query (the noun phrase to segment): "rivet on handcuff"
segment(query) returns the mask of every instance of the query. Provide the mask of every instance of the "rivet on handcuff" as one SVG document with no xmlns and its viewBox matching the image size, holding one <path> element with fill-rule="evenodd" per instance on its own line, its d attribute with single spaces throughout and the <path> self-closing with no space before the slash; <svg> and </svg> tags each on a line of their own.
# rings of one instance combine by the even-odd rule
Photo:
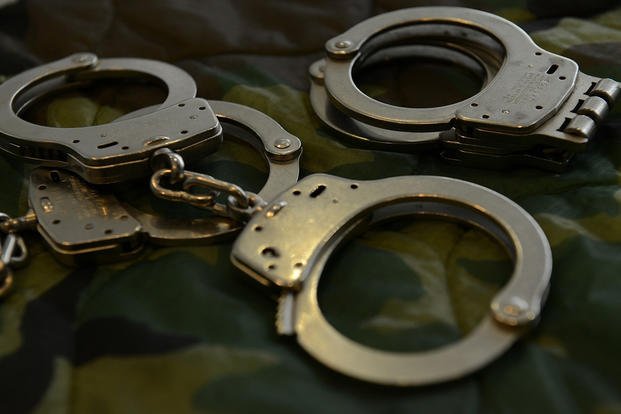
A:
<svg viewBox="0 0 621 414">
<path fill-rule="evenodd" d="M 549 243 L 535 220 L 514 202 L 490 189 L 452 178 L 428 176 L 396 177 L 373 181 L 352 180 L 321 174 L 310 175 L 297 183 L 301 142 L 264 114 L 239 105 L 196 99 L 194 82 L 184 72 L 163 63 L 133 59 L 99 60 L 85 53 L 30 70 L 0 85 L 4 104 L 0 109 L 0 148 L 16 156 L 56 169 L 37 169 L 32 173 L 29 191 L 30 212 L 21 218 L 0 217 L 2 240 L 0 266 L 3 290 L 11 281 L 10 265 L 23 261 L 27 250 L 18 232 L 35 226 L 63 261 L 117 259 L 135 254 L 147 239 L 163 244 L 196 240 L 213 240 L 241 229 L 231 254 L 232 262 L 255 280 L 280 291 L 276 327 L 280 334 L 293 335 L 307 352 L 329 367 L 362 380 L 391 385 L 422 385 L 455 379 L 481 368 L 507 350 L 539 317 L 548 290 L 552 261 Z M 620 92 L 617 82 L 583 75 L 573 61 L 538 49 L 524 32 L 508 21 L 483 12 L 457 8 L 417 8 L 375 16 L 326 43 L 328 57 L 310 68 L 312 78 L 311 101 L 320 118 L 339 132 L 380 147 L 407 150 L 442 143 L 444 157 L 462 162 L 501 163 L 529 163 L 551 169 L 566 166 L 574 151 L 582 150 Z M 343 336 L 326 321 L 318 305 L 317 290 L 322 271 L 333 252 L 357 231 L 381 222 L 409 215 L 438 217 L 461 221 L 487 232 L 506 249 L 515 264 L 511 280 L 492 300 L 489 313 L 474 331 L 456 344 L 420 353 L 391 353 L 362 346 Z M 112 123 L 95 127 L 67 129 L 40 127 L 20 119 L 18 113 L 50 91 L 119 73 L 124 75 L 142 73 L 168 85 L 169 97 L 164 104 L 131 113 Z M 484 90 L 466 101 L 438 108 L 403 108 L 380 103 L 361 93 L 353 83 L 352 72 L 388 59 L 411 54 L 433 57 L 469 68 L 484 78 Z M 265 154 L 271 169 L 266 186 L 256 195 L 227 182 L 185 169 L 185 162 L 213 153 L 221 139 L 220 122 L 245 128 L 254 134 L 253 144 Z M 216 215 L 201 222 L 172 220 L 138 211 L 93 184 L 106 184 L 148 175 L 150 165 L 155 169 L 149 185 L 157 196 L 211 210 Z M 218 194 L 228 195 L 225 204 L 217 201 Z"/>
</svg>

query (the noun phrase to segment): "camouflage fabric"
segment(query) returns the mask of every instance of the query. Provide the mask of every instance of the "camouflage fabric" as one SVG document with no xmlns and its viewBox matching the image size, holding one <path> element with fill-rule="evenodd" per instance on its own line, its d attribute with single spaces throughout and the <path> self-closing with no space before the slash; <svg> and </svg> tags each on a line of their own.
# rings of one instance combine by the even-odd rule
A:
<svg viewBox="0 0 621 414">
<path fill-rule="evenodd" d="M 455 177 L 482 184 L 510 197 L 530 212 L 542 226 L 553 248 L 554 268 L 550 293 L 540 324 L 500 359 L 473 375 L 457 381 L 428 387 L 397 389 L 362 383 L 331 371 L 303 352 L 293 339 L 278 337 L 274 329 L 275 302 L 229 263 L 230 242 L 206 246 L 148 247 L 137 260 L 96 267 L 69 268 L 57 263 L 36 233 L 26 236 L 31 250 L 31 264 L 16 272 L 16 291 L 0 304 L 0 413 L 235 413 L 239 412 L 438 413 L 621 413 L 621 114 L 618 108 L 611 113 L 588 152 L 578 155 L 571 171 L 558 175 L 528 168 L 497 172 L 447 165 L 434 153 L 399 154 L 355 148 L 341 141 L 314 116 L 308 100 L 307 66 L 321 56 L 324 41 L 373 14 L 429 2 L 397 0 L 234 1 L 164 0 L 110 2 L 104 1 L 28 0 L 0 8 L 0 73 L 9 76 L 36 64 L 86 50 L 105 56 L 135 56 L 166 60 L 186 69 L 197 81 L 200 96 L 242 103 L 267 113 L 304 142 L 303 174 L 322 172 L 358 179 L 427 174 Z M 348 337 L 378 348 L 401 351 L 430 349 L 456 340 L 466 334 L 486 312 L 490 299 L 511 274 L 511 265 L 502 249 L 483 233 L 454 223 L 414 219 L 377 227 L 349 243 L 331 263 L 320 286 L 320 303 L 330 321 Z M 618 1 L 561 2 L 456 0 L 432 2 L 484 9 L 513 20 L 531 33 L 538 45 L 576 60 L 584 73 L 621 80 L 621 9 Z M 88 92 L 62 96 L 40 110 L 40 122 L 63 127 L 108 122 L 138 103 L 122 98 L 123 92 Z M 192 167 L 256 191 L 266 177 L 265 165 L 251 149 L 227 140 L 224 149 Z M 14 216 L 26 211 L 25 181 L 29 167 L 14 158 L 0 157 L 0 210 Z M 119 197 L 166 214 L 192 215 L 204 213 L 153 200 L 143 182 L 117 186 Z M 464 94 L 463 74 L 434 74 L 445 81 L 442 94 Z M 411 93 L 433 95 L 438 89 L 431 82 L 406 76 Z M 368 85 L 381 93 L 393 80 L 388 72 Z"/>
</svg>

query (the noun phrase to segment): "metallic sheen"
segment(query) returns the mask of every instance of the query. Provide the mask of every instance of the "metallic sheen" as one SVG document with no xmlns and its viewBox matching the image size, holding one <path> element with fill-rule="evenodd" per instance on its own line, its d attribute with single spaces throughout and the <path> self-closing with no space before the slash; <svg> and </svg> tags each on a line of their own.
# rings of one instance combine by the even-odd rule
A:
<svg viewBox="0 0 621 414">
<path fill-rule="evenodd" d="M 477 141 L 501 151 L 519 146 L 520 150 L 505 154 L 509 165 L 524 164 L 559 171 L 559 159 L 542 156 L 541 149 L 576 153 L 584 150 L 619 94 L 619 84 L 611 79 L 601 79 L 581 73 L 573 60 L 540 49 L 522 29 L 505 19 L 482 11 L 456 7 L 419 7 L 399 10 L 375 16 L 358 24 L 325 43 L 326 57 L 310 66 L 312 106 L 321 120 L 342 135 L 374 148 L 408 151 L 444 144 L 447 138 L 452 147 Z M 372 98 L 360 90 L 354 82 L 354 74 L 365 67 L 409 55 L 413 57 L 438 60 L 470 70 L 475 62 L 480 68 L 483 87 L 477 94 L 460 102 L 434 108 L 414 108 L 391 105 Z M 453 156 L 445 159 L 475 166 L 491 167 L 504 166 L 498 157 L 491 159 L 487 153 L 472 157 L 464 155 L 478 152 L 472 147 L 452 151 Z M 564 157 L 562 169 L 573 157 Z M 589 117 L 590 122 L 580 116 Z"/>
<path fill-rule="evenodd" d="M 154 151 L 164 146 L 172 149 L 189 158 L 214 151 L 221 141 L 221 127 L 206 101 L 195 97 L 196 87 L 192 78 L 180 69 L 162 62 L 140 59 L 97 59 L 95 55 L 81 54 L 79 60 L 72 56 L 31 69 L 15 76 L 0 85 L 0 149 L 41 166 L 48 166 L 68 169 L 94 184 L 108 184 L 126 180 L 128 176 L 146 176 L 149 171 L 149 160 Z M 55 128 L 33 124 L 22 119 L 17 115 L 21 110 L 37 101 L 43 94 L 41 90 L 56 90 L 63 78 L 69 76 L 74 80 L 84 80 L 120 76 L 140 76 L 152 78 L 166 86 L 169 92 L 168 97 L 157 111 L 103 125 L 75 128 Z M 92 59 L 82 59 L 88 55 Z"/>
<path fill-rule="evenodd" d="M 306 178 L 278 197 L 259 214 L 255 215 L 234 244 L 231 259 L 235 265 L 263 284 L 279 287 L 282 291 L 277 320 L 278 332 L 296 335 L 300 345 L 321 362 L 338 371 L 363 380 L 389 385 L 423 385 L 459 378 L 481 368 L 507 350 L 531 324 L 537 320 L 547 293 L 552 265 L 550 246 L 542 230 L 530 215 L 509 199 L 484 187 L 456 179 L 429 176 L 397 177 L 374 181 L 355 181 L 316 173 Z M 492 301 L 489 314 L 473 332 L 461 341 L 436 350 L 419 353 L 395 353 L 376 350 L 356 343 L 339 333 L 326 321 L 318 305 L 317 288 L 325 263 L 338 246 L 360 227 L 387 219 L 409 215 L 437 216 L 468 223 L 489 233 L 503 245 L 514 261 L 514 271 L 511 279 Z M 267 214 L 275 204 L 281 206 L 277 215 Z"/>
</svg>

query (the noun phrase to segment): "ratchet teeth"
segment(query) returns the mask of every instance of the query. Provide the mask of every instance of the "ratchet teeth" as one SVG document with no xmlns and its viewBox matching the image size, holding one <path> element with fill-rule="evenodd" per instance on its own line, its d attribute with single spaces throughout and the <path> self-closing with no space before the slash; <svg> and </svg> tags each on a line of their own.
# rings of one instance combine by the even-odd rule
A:
<svg viewBox="0 0 621 414">
<path fill-rule="evenodd" d="M 294 311 L 295 299 L 293 293 L 289 292 L 285 292 L 279 297 L 276 318 L 276 327 L 278 335 L 285 335 L 289 336 L 295 334 L 294 321 Z"/>
</svg>

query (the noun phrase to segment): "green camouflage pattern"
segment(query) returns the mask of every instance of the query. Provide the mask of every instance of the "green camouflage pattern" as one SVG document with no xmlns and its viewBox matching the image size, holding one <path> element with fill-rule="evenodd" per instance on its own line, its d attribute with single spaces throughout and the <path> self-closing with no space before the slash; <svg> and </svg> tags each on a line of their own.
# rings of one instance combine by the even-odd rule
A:
<svg viewBox="0 0 621 414">
<path fill-rule="evenodd" d="M 196 80 L 202 97 L 242 103 L 267 113 L 303 141 L 302 175 L 320 172 L 358 179 L 428 174 L 460 178 L 487 186 L 513 199 L 533 215 L 551 242 L 555 262 L 550 293 L 539 325 L 490 366 L 463 379 L 433 386 L 399 389 L 363 383 L 327 369 L 304 352 L 292 338 L 278 337 L 274 324 L 276 302 L 229 262 L 232 242 L 203 246 L 147 247 L 137 259 L 108 265 L 72 268 L 58 264 L 37 234 L 25 235 L 32 257 L 27 267 L 17 270 L 15 292 L 0 304 L 0 414 L 39 413 L 435 413 L 621 413 L 621 111 L 612 111 L 588 151 L 577 156 L 571 170 L 560 175 L 523 167 L 500 173 L 445 164 L 435 153 L 393 153 L 356 148 L 340 140 L 314 116 L 308 98 L 307 66 L 321 56 L 323 42 L 355 23 L 380 12 L 430 3 L 413 0 L 216 2 L 162 0 L 115 2 L 75 2 L 67 0 L 31 0 L 0 8 L 0 72 L 8 76 L 39 63 L 86 50 L 105 56 L 138 56 L 171 61 L 188 71 Z M 511 264 L 501 247 L 480 231 L 450 222 L 410 219 L 377 227 L 350 242 L 330 263 L 321 282 L 319 299 L 329 321 L 347 336 L 367 345 L 394 351 L 426 350 L 452 342 L 467 334 L 487 312 L 490 299 L 510 276 Z M 470 0 L 435 3 L 481 8 L 511 19 L 526 29 L 540 46 L 576 60 L 584 73 L 621 79 L 621 10 L 617 1 L 559 2 Z M 39 122 L 63 127 L 104 123 L 158 96 L 108 89 L 63 95 L 31 114 Z M 222 150 L 191 167 L 256 191 L 266 177 L 266 166 L 252 149 L 227 139 Z M 14 216 L 26 211 L 26 180 L 30 166 L 0 156 L 0 210 Z M 162 214 L 188 217 L 206 213 L 153 199 L 143 181 L 115 186 L 118 197 Z M 405 76 L 410 94 L 435 95 L 437 84 Z M 444 75 L 443 93 L 464 94 L 463 74 Z M 379 94 L 395 79 L 376 78 L 368 86 Z"/>
</svg>

